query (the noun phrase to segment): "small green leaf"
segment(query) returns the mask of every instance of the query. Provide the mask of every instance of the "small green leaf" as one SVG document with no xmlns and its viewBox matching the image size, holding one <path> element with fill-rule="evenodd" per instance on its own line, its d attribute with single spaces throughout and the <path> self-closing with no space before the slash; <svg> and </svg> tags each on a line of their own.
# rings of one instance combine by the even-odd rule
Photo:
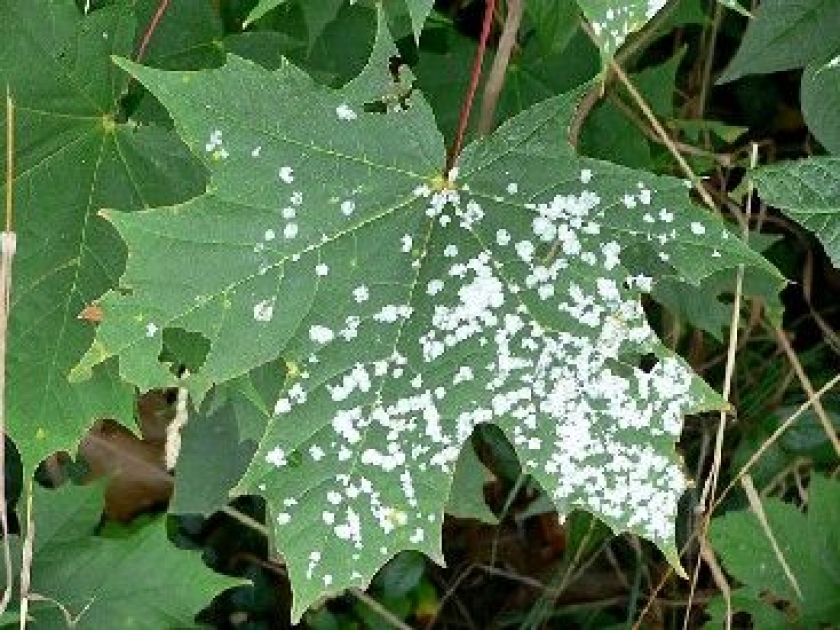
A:
<svg viewBox="0 0 840 630">
<path fill-rule="evenodd" d="M 804 515 L 793 506 L 774 499 L 763 501 L 763 508 L 773 535 L 802 595 L 798 595 L 754 512 L 729 513 L 713 520 L 710 530 L 712 544 L 721 557 L 726 570 L 745 586 L 747 595 L 742 602 L 761 602 L 764 607 L 772 608 L 763 597 L 757 598 L 757 593 L 767 593 L 791 604 L 786 627 L 816 627 L 836 621 L 840 615 L 840 483 L 814 474 L 811 479 L 808 513 Z"/>
<path fill-rule="evenodd" d="M 288 2 L 290 0 L 259 0 L 247 17 L 243 25 L 245 27 L 247 27 L 255 22 L 277 7 Z"/>
<path fill-rule="evenodd" d="M 765 166 L 754 171 L 753 176 L 760 195 L 765 202 L 780 209 L 792 219 L 811 231 L 821 242 L 835 267 L 840 268 L 840 158 L 817 157 L 798 161 Z"/>
<path fill-rule="evenodd" d="M 310 47 L 326 25 L 336 17 L 342 6 L 347 3 L 347 0 L 298 0 L 309 30 Z M 391 13 L 407 12 L 410 19 L 415 40 L 419 40 L 424 25 L 434 5 L 434 0 L 382 0 L 381 4 Z M 246 19 L 244 26 L 248 26 L 282 4 L 289 2 L 289 0 L 259 0 Z M 349 4 L 353 4 L 356 0 L 351 0 Z"/>
<path fill-rule="evenodd" d="M 752 14 L 746 9 L 742 5 L 739 0 L 717 0 L 720 4 L 732 10 L 737 12 L 746 17 L 752 17 Z"/>
<path fill-rule="evenodd" d="M 718 82 L 723 83 L 735 80 L 747 75 L 768 73 L 802 67 L 813 61 L 824 59 L 838 52 L 837 28 L 840 23 L 840 4 L 835 0 L 763 0 L 757 9 L 737 52 Z"/>
<path fill-rule="evenodd" d="M 213 573 L 203 562 L 197 553 L 178 549 L 168 540 L 164 519 L 158 519 L 123 538 L 111 539 L 94 535 L 103 507 L 102 486 L 96 485 L 83 487 L 68 485 L 56 490 L 35 487 L 32 516 L 36 525 L 31 591 L 57 604 L 33 609 L 34 627 L 65 627 L 67 616 L 78 621 L 72 626 L 79 629 L 134 628 L 193 627 L 195 615 L 222 590 L 242 584 L 240 580 Z"/>
<path fill-rule="evenodd" d="M 589 22 L 605 59 L 612 57 L 630 34 L 640 29 L 658 13 L 666 5 L 666 0 L 577 0 L 578 4 Z"/>
<path fill-rule="evenodd" d="M 840 113 L 840 54 L 829 61 L 824 63 L 812 63 L 806 67 L 802 82 L 801 106 L 805 120 L 810 130 L 821 144 L 832 153 L 840 156 L 840 125 L 838 125 L 838 113 Z"/>
<path fill-rule="evenodd" d="M 456 465 L 448 502 L 445 510 L 447 514 L 458 518 L 473 519 L 491 525 L 497 524 L 498 520 L 494 513 L 488 507 L 484 499 L 484 486 L 494 478 L 490 472 L 478 458 L 472 444 L 468 443 L 463 447 Z"/>
</svg>

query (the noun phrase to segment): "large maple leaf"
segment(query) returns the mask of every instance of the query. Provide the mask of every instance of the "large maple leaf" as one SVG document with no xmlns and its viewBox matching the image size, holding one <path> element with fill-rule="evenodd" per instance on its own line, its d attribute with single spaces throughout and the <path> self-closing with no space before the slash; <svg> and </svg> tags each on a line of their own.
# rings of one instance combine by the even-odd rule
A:
<svg viewBox="0 0 840 630">
<path fill-rule="evenodd" d="M 419 549 L 441 562 L 441 523 L 458 453 L 478 423 L 496 423 L 508 434 L 526 470 L 546 489 L 562 515 L 578 507 L 594 513 L 617 531 L 628 530 L 655 542 L 675 564 L 674 520 L 686 480 L 674 448 L 685 415 L 724 405 L 681 359 L 661 344 L 646 321 L 639 298 L 662 274 L 693 283 L 719 270 L 747 263 L 774 272 L 715 217 L 688 203 L 685 183 L 577 156 L 564 137 L 578 94 L 555 97 L 518 115 L 491 136 L 468 146 L 450 177 L 440 175 L 446 149 L 422 95 L 396 100 L 386 62 L 394 50 L 382 29 L 365 73 L 339 91 L 323 88 L 288 63 L 274 73 L 233 56 L 222 69 L 198 72 L 164 72 L 120 62 L 167 106 L 184 141 L 207 162 L 213 181 L 205 194 L 185 204 L 137 213 L 107 213 L 130 249 L 122 290 L 103 299 L 104 320 L 78 374 L 117 354 L 124 378 L 147 387 L 162 384 L 168 373 L 158 362 L 163 330 L 176 327 L 205 335 L 211 346 L 203 367 L 185 381 L 200 393 L 209 383 L 228 380 L 281 355 L 287 363 L 287 380 L 259 448 L 237 491 L 263 493 L 269 501 L 276 542 L 287 562 L 295 596 L 294 617 L 325 594 L 365 584 L 388 559 L 403 549 Z M 386 104 L 387 114 L 367 112 L 366 103 Z"/>
</svg>

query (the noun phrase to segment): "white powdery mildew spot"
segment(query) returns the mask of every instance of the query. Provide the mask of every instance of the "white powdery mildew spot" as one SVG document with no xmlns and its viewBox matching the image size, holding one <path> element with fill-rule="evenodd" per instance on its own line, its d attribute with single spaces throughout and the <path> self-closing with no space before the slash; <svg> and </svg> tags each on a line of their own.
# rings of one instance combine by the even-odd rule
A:
<svg viewBox="0 0 840 630">
<path fill-rule="evenodd" d="M 281 166 L 278 171 L 278 176 L 281 181 L 286 184 L 290 184 L 294 182 L 294 173 L 292 167 L 288 166 Z"/>
<path fill-rule="evenodd" d="M 312 341 L 319 344 L 326 344 L 331 342 L 335 338 L 335 334 L 332 329 L 321 325 L 312 325 L 309 330 L 309 336 Z"/>
<path fill-rule="evenodd" d="M 146 337 L 151 338 L 155 336 L 159 329 L 157 325 L 151 322 L 146 325 Z"/>
<path fill-rule="evenodd" d="M 298 235 L 299 229 L 297 223 L 287 223 L 284 227 L 283 232 L 284 238 L 288 240 L 292 240 Z"/>
<path fill-rule="evenodd" d="M 253 306 L 253 317 L 255 321 L 262 322 L 269 322 L 272 320 L 274 312 L 274 298 L 261 301 Z"/>
<path fill-rule="evenodd" d="M 336 115 L 340 120 L 347 121 L 352 121 L 357 119 L 358 117 L 357 113 L 346 104 L 342 102 L 336 109 Z"/>
<path fill-rule="evenodd" d="M 286 466 L 288 462 L 284 450 L 279 447 L 276 447 L 269 451 L 265 458 L 267 463 L 278 468 Z"/>
<path fill-rule="evenodd" d="M 340 208 L 342 214 L 346 216 L 350 216 L 354 213 L 356 206 L 355 202 L 352 200 L 346 200 L 341 203 Z"/>
<path fill-rule="evenodd" d="M 217 128 L 216 130 L 212 131 L 205 145 L 205 151 L 215 159 L 225 159 L 229 157 L 229 153 L 224 146 L 223 141 L 223 132 Z"/>
</svg>

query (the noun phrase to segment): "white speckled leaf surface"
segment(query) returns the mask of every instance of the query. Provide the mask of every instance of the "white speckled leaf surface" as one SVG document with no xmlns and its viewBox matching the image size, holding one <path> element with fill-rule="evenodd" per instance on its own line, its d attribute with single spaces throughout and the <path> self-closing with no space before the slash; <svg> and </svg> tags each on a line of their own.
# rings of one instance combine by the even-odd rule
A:
<svg viewBox="0 0 840 630">
<path fill-rule="evenodd" d="M 624 42 L 628 35 L 640 29 L 664 7 L 666 0 L 577 0 L 578 4 L 591 25 L 604 57 L 611 57 Z"/>
<path fill-rule="evenodd" d="M 290 371 L 259 449 L 237 491 L 266 495 L 277 545 L 286 560 L 295 598 L 295 619 L 323 595 L 366 584 L 388 559 L 404 549 L 417 549 L 441 562 L 441 521 L 460 449 L 478 423 L 497 423 L 513 443 L 524 466 L 552 496 L 561 514 L 579 506 L 597 515 L 616 530 L 630 530 L 656 543 L 675 562 L 674 519 L 686 481 L 674 448 L 685 414 L 719 407 L 723 402 L 653 335 L 639 300 L 662 273 L 694 282 L 718 270 L 746 264 L 773 268 L 729 233 L 719 220 L 689 203 L 685 183 L 578 157 L 563 139 L 578 95 L 565 95 L 534 106 L 464 152 L 453 182 L 439 177 L 446 152 L 429 108 L 418 93 L 405 111 L 366 113 L 364 106 L 392 88 L 386 65 L 393 46 L 382 33 L 366 72 L 339 92 L 321 88 L 290 65 L 273 73 L 234 57 L 221 69 L 191 73 L 158 71 L 123 63 L 170 111 L 183 138 L 208 164 L 213 182 L 205 194 L 183 205 L 130 214 L 109 213 L 131 252 L 121 291 L 103 298 L 104 321 L 76 376 L 108 357 L 119 354 L 123 376 L 145 387 L 160 384 L 165 371 L 157 364 L 163 329 L 176 327 L 202 333 L 212 346 L 197 379 L 226 381 L 280 355 Z M 658 358 L 647 372 L 638 367 L 642 355 Z"/>
</svg>

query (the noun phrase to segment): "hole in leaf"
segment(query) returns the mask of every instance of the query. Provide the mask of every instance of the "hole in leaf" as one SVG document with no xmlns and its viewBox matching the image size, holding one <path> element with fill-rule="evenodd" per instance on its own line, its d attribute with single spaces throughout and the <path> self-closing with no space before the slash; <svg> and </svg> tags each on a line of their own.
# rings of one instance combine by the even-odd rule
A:
<svg viewBox="0 0 840 630">
<path fill-rule="evenodd" d="M 171 364 L 173 371 L 178 375 L 182 374 L 184 369 L 192 373 L 197 373 L 205 361 L 210 348 L 210 341 L 200 333 L 188 331 L 178 328 L 168 328 L 163 331 L 163 347 L 158 359 L 162 362 Z"/>
<path fill-rule="evenodd" d="M 639 368 L 646 373 L 650 373 L 658 363 L 658 357 L 652 353 L 648 353 L 639 358 Z"/>
<path fill-rule="evenodd" d="M 394 55 L 389 58 L 389 63 L 388 68 L 394 83 L 399 84 L 401 80 L 400 75 L 402 68 L 406 63 L 401 55 Z"/>
<path fill-rule="evenodd" d="M 367 102 L 363 104 L 363 110 L 368 113 L 385 114 L 387 113 L 387 106 L 384 101 L 380 100 L 375 101 Z"/>
</svg>

